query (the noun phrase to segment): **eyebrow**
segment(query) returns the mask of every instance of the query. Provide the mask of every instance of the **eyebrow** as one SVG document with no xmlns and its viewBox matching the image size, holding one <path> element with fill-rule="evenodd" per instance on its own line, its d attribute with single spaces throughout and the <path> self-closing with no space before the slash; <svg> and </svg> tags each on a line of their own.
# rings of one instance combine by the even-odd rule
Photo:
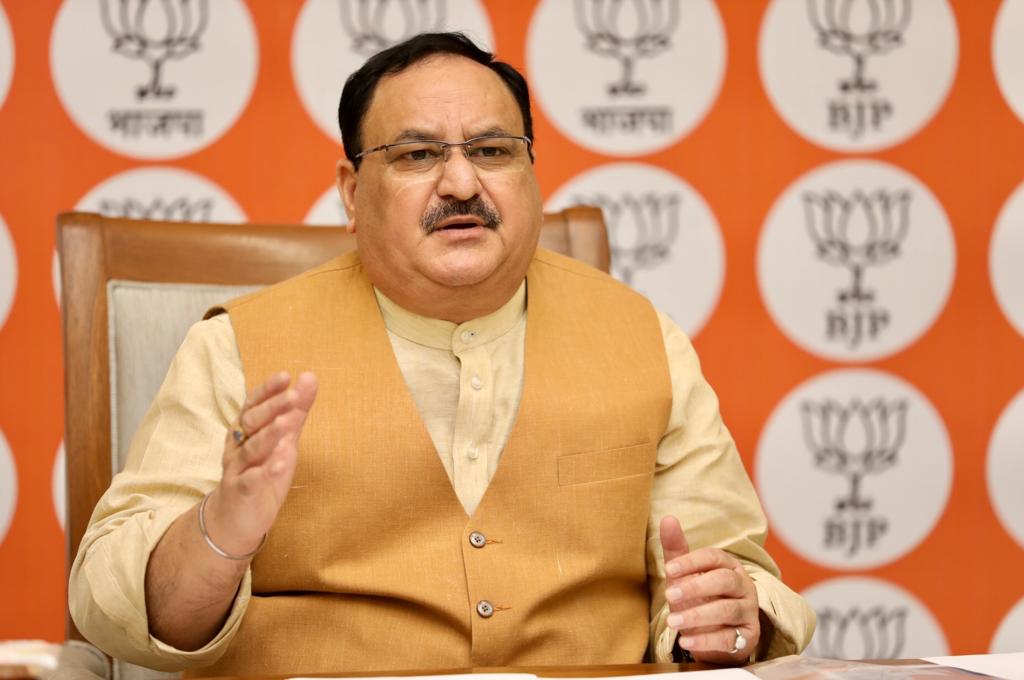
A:
<svg viewBox="0 0 1024 680">
<path fill-rule="evenodd" d="M 407 129 L 402 131 L 391 140 L 389 144 L 405 142 L 424 141 L 446 141 L 438 138 L 421 130 L 415 129 Z M 492 126 L 472 135 L 470 138 L 486 137 L 491 136 L 518 136 L 513 133 L 500 126 Z"/>
<path fill-rule="evenodd" d="M 475 137 L 498 136 L 519 136 L 512 132 L 507 130 L 499 126 L 492 126 L 472 136 Z"/>
<path fill-rule="evenodd" d="M 436 140 L 436 137 L 417 129 L 408 129 L 404 130 L 394 137 L 390 144 L 411 141 L 432 141 Z"/>
</svg>

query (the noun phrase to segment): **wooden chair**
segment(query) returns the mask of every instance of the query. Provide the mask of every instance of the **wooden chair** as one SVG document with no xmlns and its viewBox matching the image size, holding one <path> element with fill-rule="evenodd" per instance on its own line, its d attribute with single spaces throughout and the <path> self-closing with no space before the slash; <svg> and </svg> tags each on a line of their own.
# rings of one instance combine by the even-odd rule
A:
<svg viewBox="0 0 1024 680">
<path fill-rule="evenodd" d="M 61 269 L 65 383 L 65 438 L 67 493 L 66 541 L 68 571 L 96 504 L 123 465 L 132 436 L 159 387 L 172 358 L 188 329 L 209 307 L 259 287 L 288 278 L 355 247 L 355 238 L 341 228 L 280 225 L 190 223 L 108 218 L 97 214 L 72 212 L 58 215 L 57 224 Z M 544 216 L 540 245 L 609 271 L 610 261 L 608 240 L 600 208 L 575 207 Z M 114 680 L 157 676 L 154 672 L 114 660 Z M 83 640 L 68 614 L 66 621 L 68 640 Z"/>
</svg>

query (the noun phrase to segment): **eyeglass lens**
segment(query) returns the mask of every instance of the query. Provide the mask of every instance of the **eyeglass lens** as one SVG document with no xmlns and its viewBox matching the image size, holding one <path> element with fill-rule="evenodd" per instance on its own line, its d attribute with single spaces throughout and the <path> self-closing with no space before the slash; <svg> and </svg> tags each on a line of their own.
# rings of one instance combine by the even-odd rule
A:
<svg viewBox="0 0 1024 680">
<path fill-rule="evenodd" d="M 446 160 L 454 147 L 461 147 L 466 157 L 478 168 L 484 170 L 500 170 L 515 167 L 524 161 L 527 155 L 526 143 L 522 138 L 494 136 L 469 140 L 462 143 L 448 143 L 437 141 L 404 142 L 391 145 L 385 150 L 385 162 L 398 172 L 407 173 L 425 172 L 432 169 L 442 160 Z"/>
</svg>

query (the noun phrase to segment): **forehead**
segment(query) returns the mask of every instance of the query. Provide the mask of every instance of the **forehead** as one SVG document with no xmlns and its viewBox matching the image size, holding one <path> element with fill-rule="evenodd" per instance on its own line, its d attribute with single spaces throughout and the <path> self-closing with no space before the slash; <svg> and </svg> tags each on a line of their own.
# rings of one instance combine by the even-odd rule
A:
<svg viewBox="0 0 1024 680">
<path fill-rule="evenodd" d="M 457 142 L 452 135 L 470 137 L 498 127 L 516 135 L 524 133 L 522 117 L 512 92 L 500 77 L 488 67 L 463 57 L 450 55 L 437 55 L 416 63 L 399 73 L 383 77 L 379 82 L 362 123 L 363 147 L 393 141 L 398 134 L 413 130 Z"/>
</svg>

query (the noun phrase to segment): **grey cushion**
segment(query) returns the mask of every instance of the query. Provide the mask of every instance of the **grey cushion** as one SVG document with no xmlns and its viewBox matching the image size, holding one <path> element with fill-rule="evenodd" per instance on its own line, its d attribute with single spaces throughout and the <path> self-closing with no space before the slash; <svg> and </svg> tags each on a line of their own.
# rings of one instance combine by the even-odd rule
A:
<svg viewBox="0 0 1024 680">
<path fill-rule="evenodd" d="M 113 280 L 107 283 L 109 336 L 111 401 L 112 469 L 115 474 L 123 467 L 132 438 L 161 384 L 172 359 L 191 325 L 200 320 L 207 309 L 259 288 L 251 286 L 223 286 L 177 283 L 160 283 Z"/>
</svg>

